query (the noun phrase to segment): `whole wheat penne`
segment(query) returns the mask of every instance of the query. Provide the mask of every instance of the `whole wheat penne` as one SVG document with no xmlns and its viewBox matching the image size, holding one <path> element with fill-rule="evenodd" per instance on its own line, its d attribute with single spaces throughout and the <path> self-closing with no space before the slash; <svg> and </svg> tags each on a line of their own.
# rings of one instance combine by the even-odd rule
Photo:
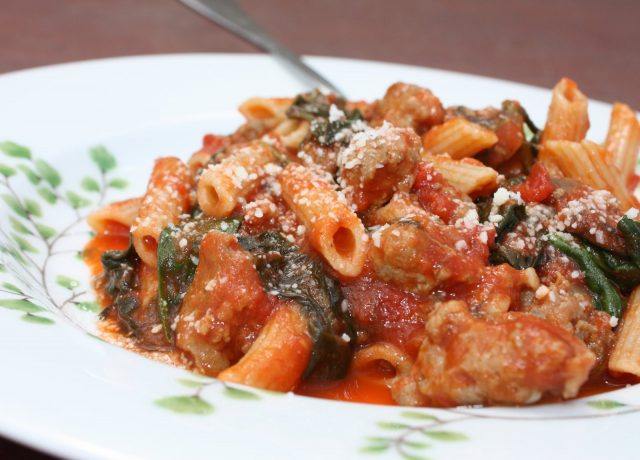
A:
<svg viewBox="0 0 640 460">
<path fill-rule="evenodd" d="M 234 236 L 216 231 L 211 231 L 205 235 L 200 246 L 199 261 L 193 280 L 186 293 L 176 323 L 176 346 L 190 356 L 199 370 L 206 375 L 215 376 L 221 371 L 237 361 L 242 355 L 229 339 L 240 333 L 241 328 L 245 325 L 246 311 L 254 311 L 266 302 L 266 296 L 259 276 L 254 266 L 254 261 L 250 254 L 243 250 Z"/>
</svg>

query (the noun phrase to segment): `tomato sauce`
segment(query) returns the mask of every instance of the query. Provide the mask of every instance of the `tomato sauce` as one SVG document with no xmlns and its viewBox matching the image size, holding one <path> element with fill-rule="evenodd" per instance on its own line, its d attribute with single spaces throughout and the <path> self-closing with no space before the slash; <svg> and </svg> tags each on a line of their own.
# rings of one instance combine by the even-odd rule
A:
<svg viewBox="0 0 640 460">
<path fill-rule="evenodd" d="M 367 325 L 368 339 L 387 341 L 396 345 L 415 358 L 424 333 L 424 315 L 428 305 L 413 295 L 397 289 L 377 279 L 366 269 L 364 275 L 345 283 L 344 289 L 347 298 L 354 309 L 353 313 L 358 323 Z M 394 372 L 387 367 L 378 365 L 360 369 L 351 369 L 344 379 L 332 381 L 304 381 L 294 392 L 300 395 L 341 401 L 387 405 L 395 405 L 389 386 Z M 102 273 L 101 255 L 108 250 L 125 250 L 129 243 L 129 229 L 125 226 L 115 223 L 109 223 L 105 232 L 94 237 L 85 247 L 84 258 L 94 278 Z M 632 376 L 615 377 L 608 374 L 604 374 L 585 383 L 581 389 L 578 397 L 585 397 L 618 389 L 630 384 L 638 383 L 638 379 Z M 550 396 L 543 399 L 540 403 L 548 403 L 561 402 L 563 398 Z M 273 308 L 274 298 L 269 299 L 264 306 L 266 310 L 257 316 L 262 316 Z M 253 331 L 254 340 L 257 332 Z"/>
<path fill-rule="evenodd" d="M 312 382 L 313 381 L 302 382 L 295 392 L 296 394 L 340 401 L 365 403 L 387 405 L 397 405 L 393 399 L 387 383 L 388 379 L 393 377 L 392 373 L 381 367 L 374 367 L 365 369 L 351 370 L 345 378 L 340 380 L 334 381 Z"/>
<path fill-rule="evenodd" d="M 416 356 L 424 335 L 424 318 L 428 304 L 411 293 L 398 289 L 378 279 L 373 273 L 367 273 L 366 269 L 364 274 L 352 280 L 343 283 L 343 292 L 351 308 L 359 340 L 369 343 L 383 341 L 395 345 L 412 357 Z"/>
<path fill-rule="evenodd" d="M 102 254 L 107 251 L 112 250 L 122 250 L 127 249 L 129 242 L 129 229 L 127 226 L 113 222 L 107 224 L 105 232 L 97 235 L 89 241 L 84 250 L 84 260 L 90 270 L 93 277 L 99 276 L 103 270 L 101 259 Z"/>
</svg>

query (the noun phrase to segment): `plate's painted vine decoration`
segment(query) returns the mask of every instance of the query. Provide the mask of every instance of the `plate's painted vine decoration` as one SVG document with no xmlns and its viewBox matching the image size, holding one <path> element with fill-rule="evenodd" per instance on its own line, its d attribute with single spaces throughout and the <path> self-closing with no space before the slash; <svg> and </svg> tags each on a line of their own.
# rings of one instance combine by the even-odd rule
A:
<svg viewBox="0 0 640 460">
<path fill-rule="evenodd" d="M 595 410 L 587 413 L 562 416 L 558 415 L 550 416 L 525 416 L 514 414 L 503 415 L 482 413 L 482 409 L 466 409 L 462 408 L 438 409 L 441 413 L 448 415 L 444 417 L 435 416 L 432 412 L 413 410 L 404 411 L 399 414 L 404 420 L 400 421 L 383 421 L 377 422 L 377 426 L 387 434 L 367 437 L 365 445 L 360 449 L 360 453 L 371 454 L 393 451 L 401 458 L 408 460 L 429 460 L 424 454 L 434 443 L 467 441 L 471 438 L 462 432 L 448 430 L 451 425 L 473 420 L 487 419 L 524 422 L 546 420 L 550 421 L 588 419 L 607 417 L 640 412 L 640 405 L 632 405 L 609 399 L 598 399 L 584 402 L 588 408 Z"/>
<path fill-rule="evenodd" d="M 54 320 L 46 316 L 49 311 L 42 304 L 62 310 L 68 305 L 74 305 L 80 310 L 96 312 L 100 309 L 95 301 L 83 300 L 87 291 L 81 287 L 81 283 L 63 273 L 52 274 L 50 265 L 53 258 L 73 252 L 81 258 L 83 252 L 59 249 L 60 244 L 65 238 L 77 236 L 76 227 L 85 220 L 88 208 L 95 209 L 103 205 L 110 189 L 121 189 L 127 186 L 126 180 L 112 177 L 112 173 L 117 165 L 115 157 L 103 146 L 97 146 L 90 149 L 89 154 L 97 169 L 97 177 L 84 176 L 76 190 L 63 186 L 63 178 L 57 169 L 44 160 L 34 157 L 30 149 L 10 141 L 0 142 L 0 151 L 4 153 L 11 164 L 0 162 L 0 198 L 11 212 L 5 225 L 0 228 L 0 251 L 4 257 L 0 269 L 11 272 L 15 281 L 19 282 L 23 287 L 7 282 L 0 284 L 0 292 L 12 296 L 0 300 L 0 307 L 23 312 L 22 320 L 39 324 L 53 324 Z M 52 215 L 45 219 L 46 210 L 53 212 L 67 212 L 72 217 L 59 228 L 51 227 Z M 14 185 L 19 176 L 24 176 L 33 189 L 31 193 L 19 194 Z M 51 280 L 68 291 L 68 296 L 62 300 L 53 296 Z M 88 237 L 90 232 L 83 232 Z"/>
<path fill-rule="evenodd" d="M 172 396 L 162 398 L 155 401 L 156 405 L 163 408 L 177 413 L 197 415 L 208 415 L 214 412 L 214 406 L 202 396 L 203 392 L 209 387 L 213 385 L 222 386 L 223 390 L 222 394 L 227 397 L 238 400 L 246 400 L 253 401 L 262 399 L 260 395 L 256 392 L 234 386 L 219 380 L 208 380 L 204 381 L 200 380 L 183 378 L 178 380 L 181 385 L 194 390 L 191 394 Z"/>
</svg>

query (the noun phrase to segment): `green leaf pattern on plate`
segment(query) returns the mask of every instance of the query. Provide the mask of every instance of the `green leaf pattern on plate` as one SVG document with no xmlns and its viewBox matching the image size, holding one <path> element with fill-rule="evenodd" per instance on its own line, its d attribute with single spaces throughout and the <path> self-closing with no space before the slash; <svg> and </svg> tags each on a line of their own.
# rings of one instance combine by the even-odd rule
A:
<svg viewBox="0 0 640 460">
<path fill-rule="evenodd" d="M 171 396 L 156 400 L 156 404 L 161 407 L 180 414 L 207 415 L 213 413 L 214 407 L 209 403 L 198 396 Z"/>
<path fill-rule="evenodd" d="M 97 167 L 95 176 L 87 176 L 82 179 L 77 190 L 65 188 L 65 182 L 59 170 L 50 163 L 33 155 L 28 147 L 7 140 L 0 142 L 0 151 L 5 155 L 0 163 L 0 198 L 9 210 L 8 222 L 12 232 L 0 231 L 0 252 L 6 256 L 6 263 L 2 263 L 2 272 L 12 274 L 11 283 L 3 282 L 0 292 L 18 297 L 0 299 L 0 307 L 23 312 L 22 320 L 35 324 L 53 324 L 54 320 L 46 316 L 52 313 L 45 306 L 63 311 L 65 305 L 74 305 L 79 310 L 95 313 L 101 309 L 93 299 L 85 299 L 87 292 L 80 282 L 64 273 L 51 273 L 51 259 L 70 251 L 57 249 L 61 240 L 71 235 L 77 226 L 84 222 L 88 211 L 83 211 L 91 205 L 102 206 L 109 191 L 123 188 L 127 182 L 110 175 L 117 165 L 115 157 L 103 146 L 95 147 L 88 152 L 91 160 Z M 66 221 L 48 218 L 46 214 L 55 215 L 65 207 L 72 217 Z M 68 297 L 60 299 L 55 296 L 51 280 L 68 292 Z M 31 192 L 18 191 L 14 181 L 20 181 L 32 187 Z M 83 195 L 86 191 L 98 196 L 94 202 Z"/>
</svg>

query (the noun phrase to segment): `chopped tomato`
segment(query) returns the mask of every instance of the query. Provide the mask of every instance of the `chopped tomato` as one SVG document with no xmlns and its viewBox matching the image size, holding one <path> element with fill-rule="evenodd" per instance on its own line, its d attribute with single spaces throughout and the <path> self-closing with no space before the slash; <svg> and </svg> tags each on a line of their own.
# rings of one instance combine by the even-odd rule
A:
<svg viewBox="0 0 640 460">
<path fill-rule="evenodd" d="M 543 164 L 538 162 L 533 165 L 530 173 L 525 182 L 513 188 L 515 192 L 521 192 L 521 196 L 524 201 L 530 203 L 539 203 L 548 198 L 555 189 L 550 176 Z"/>
<path fill-rule="evenodd" d="M 416 176 L 413 188 L 422 207 L 426 210 L 438 216 L 446 222 L 449 222 L 458 205 L 454 200 L 455 196 L 450 191 L 450 186 L 438 171 L 429 163 L 421 162 L 416 169 Z"/>
<path fill-rule="evenodd" d="M 212 134 L 206 134 L 203 138 L 203 149 L 210 153 L 214 153 L 223 147 L 227 146 L 228 140 L 225 136 L 220 136 Z"/>
</svg>

